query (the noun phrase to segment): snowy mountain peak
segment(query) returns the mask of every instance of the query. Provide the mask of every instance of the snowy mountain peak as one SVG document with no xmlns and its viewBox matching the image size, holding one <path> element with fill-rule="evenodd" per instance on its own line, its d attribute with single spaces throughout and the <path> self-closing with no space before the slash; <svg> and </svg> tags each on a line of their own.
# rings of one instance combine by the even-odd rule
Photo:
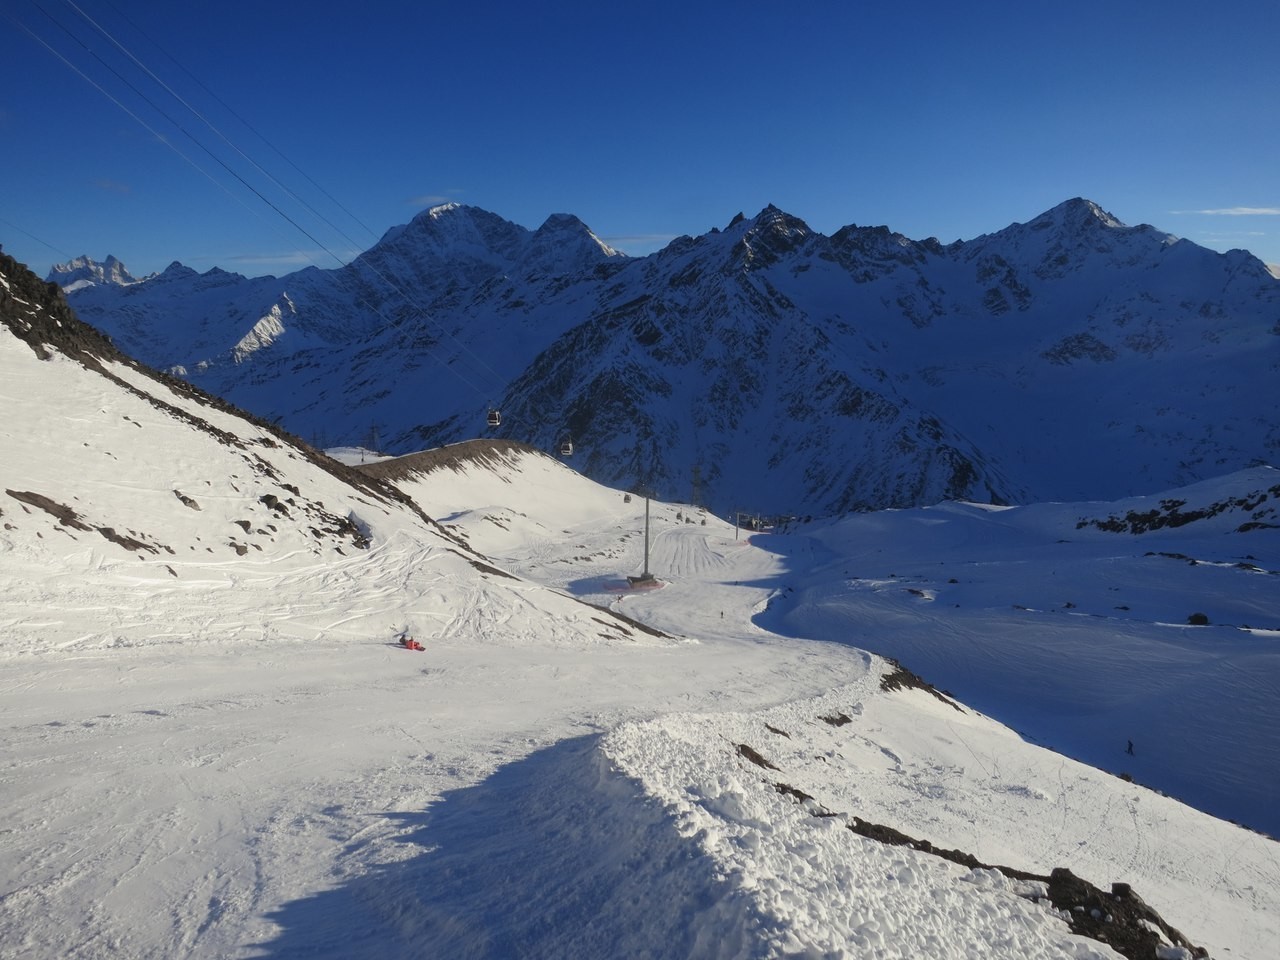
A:
<svg viewBox="0 0 1280 960">
<path fill-rule="evenodd" d="M 575 273 L 610 259 L 624 260 L 625 256 L 602 242 L 577 216 L 553 213 L 537 231 L 531 231 L 480 208 L 452 202 L 421 212 L 408 224 L 388 232 L 377 245 L 353 262 L 356 267 L 373 267 L 380 273 L 411 277 L 425 290 L 439 289 L 446 277 L 479 283 L 501 274 L 555 276 Z"/>
<path fill-rule="evenodd" d="M 804 221 L 785 212 L 770 203 L 762 211 L 749 221 L 734 221 L 743 231 L 740 243 L 745 265 L 753 269 L 771 265 L 784 256 L 797 250 L 807 241 L 816 236 Z"/>
<path fill-rule="evenodd" d="M 752 230 L 760 232 L 770 232 L 788 235 L 811 235 L 812 231 L 804 221 L 789 214 L 772 204 L 768 204 L 752 221 Z"/>
<path fill-rule="evenodd" d="M 112 255 L 108 255 L 104 261 L 99 263 L 87 255 L 83 255 L 63 264 L 55 264 L 51 269 L 46 281 L 56 283 L 66 291 L 76 290 L 91 285 L 109 285 L 122 286 L 138 282 L 125 267 L 123 263 Z"/>
<path fill-rule="evenodd" d="M 155 276 L 155 279 L 166 282 L 170 282 L 191 279 L 199 276 L 198 271 L 175 260 L 168 265 L 165 269 Z"/>
<path fill-rule="evenodd" d="M 603 242 L 581 219 L 572 214 L 556 213 L 549 216 L 534 234 L 535 239 L 540 236 L 563 241 L 581 237 L 587 239 L 608 257 L 625 257 L 626 255 Z"/>
<path fill-rule="evenodd" d="M 522 273 L 533 273 L 549 275 L 572 274 L 591 267 L 598 263 L 612 258 L 625 259 L 625 255 L 605 244 L 578 217 L 568 214 L 552 214 L 530 237 L 527 249 L 518 267 Z"/>
<path fill-rule="evenodd" d="M 456 203 L 450 203 L 430 208 L 416 215 L 407 225 L 389 230 L 376 245 L 353 261 L 352 267 L 371 266 L 381 273 L 407 271 L 408 276 L 427 278 L 447 267 L 471 280 L 479 280 L 503 269 L 519 258 L 529 233 L 526 229 L 479 208 Z"/>
<path fill-rule="evenodd" d="M 1064 234 L 1076 236 L 1103 228 L 1125 228 L 1126 225 L 1093 201 L 1078 197 L 1061 203 L 1028 222 L 1025 226 L 1033 232 L 1051 231 L 1057 234 Z"/>
</svg>

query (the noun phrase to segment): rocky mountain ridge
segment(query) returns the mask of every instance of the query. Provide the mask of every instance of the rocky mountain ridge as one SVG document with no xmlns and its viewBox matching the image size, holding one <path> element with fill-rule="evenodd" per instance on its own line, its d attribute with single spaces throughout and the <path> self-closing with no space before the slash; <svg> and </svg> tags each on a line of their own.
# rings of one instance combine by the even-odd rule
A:
<svg viewBox="0 0 1280 960">
<path fill-rule="evenodd" d="M 423 212 L 345 267 L 250 279 L 219 271 L 197 274 L 177 264 L 143 283 L 82 285 L 68 293 L 77 311 L 127 350 L 320 444 L 373 442 L 391 452 L 407 452 L 481 434 L 489 406 L 504 412 L 497 434 L 552 449 L 571 436 L 578 452 L 573 464 L 594 479 L 730 509 L 815 514 L 961 498 L 994 502 L 1115 497 L 1179 485 L 1278 457 L 1280 285 L 1262 263 L 1241 250 L 1218 254 L 1145 225 L 1128 227 L 1093 202 L 1075 198 L 1023 223 L 964 242 L 914 241 L 884 227 L 846 226 L 828 237 L 773 206 L 640 259 L 617 254 L 575 217 L 557 214 L 533 232 L 478 208 L 452 204 Z"/>
</svg>

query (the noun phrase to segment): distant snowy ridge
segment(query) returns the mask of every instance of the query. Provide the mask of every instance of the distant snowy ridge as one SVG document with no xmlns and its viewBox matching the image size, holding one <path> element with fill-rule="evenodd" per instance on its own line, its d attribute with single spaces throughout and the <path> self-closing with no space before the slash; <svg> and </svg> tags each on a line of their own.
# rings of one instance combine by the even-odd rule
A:
<svg viewBox="0 0 1280 960">
<path fill-rule="evenodd" d="M 325 446 L 361 442 L 375 430 L 389 453 L 403 453 L 470 438 L 483 430 L 488 406 L 504 411 L 498 434 L 551 450 L 572 437 L 577 467 L 602 482 L 708 503 L 718 511 L 818 514 L 961 499 L 995 502 L 1109 499 L 1182 485 L 1280 457 L 1278 405 L 1265 403 L 1280 375 L 1280 285 L 1262 263 L 1241 250 L 1218 254 L 1148 226 L 1127 226 L 1093 202 L 1077 198 L 1004 230 L 963 242 L 913 241 L 884 227 L 846 226 L 827 238 L 775 206 L 642 258 L 621 257 L 572 215 L 554 215 L 533 232 L 477 208 L 452 203 L 423 212 L 342 269 L 249 279 L 216 270 L 200 275 L 176 265 L 143 284 L 82 287 L 71 294 L 78 312 L 130 351 Z M 286 292 L 294 309 L 284 337 L 256 329 Z"/>
<path fill-rule="evenodd" d="M 54 265 L 47 279 L 51 282 L 56 282 L 68 293 L 93 285 L 125 286 L 139 282 L 137 278 L 133 277 L 121 262 L 109 254 L 101 264 L 87 256 L 78 257 L 67 263 Z"/>
</svg>

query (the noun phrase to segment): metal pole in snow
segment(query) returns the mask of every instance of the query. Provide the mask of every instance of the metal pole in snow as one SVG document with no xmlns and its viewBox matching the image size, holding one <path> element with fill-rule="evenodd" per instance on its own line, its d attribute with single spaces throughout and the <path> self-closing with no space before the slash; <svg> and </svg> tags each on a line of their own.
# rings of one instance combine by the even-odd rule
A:
<svg viewBox="0 0 1280 960">
<path fill-rule="evenodd" d="M 649 537 L 650 515 L 650 501 L 648 495 L 646 495 L 645 506 L 646 506 L 645 521 L 644 567 L 642 576 L 646 579 L 650 578 L 649 565 Z"/>
</svg>

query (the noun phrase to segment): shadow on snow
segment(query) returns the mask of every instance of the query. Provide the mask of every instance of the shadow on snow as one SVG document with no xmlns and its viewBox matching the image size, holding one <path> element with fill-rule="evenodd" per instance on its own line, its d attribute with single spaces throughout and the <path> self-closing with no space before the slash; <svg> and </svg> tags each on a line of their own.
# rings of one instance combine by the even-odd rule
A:
<svg viewBox="0 0 1280 960">
<path fill-rule="evenodd" d="M 599 750 L 599 734 L 560 742 L 505 766 L 478 784 L 447 793 L 423 813 L 387 813 L 412 828 L 402 839 L 423 851 L 402 861 L 378 866 L 341 886 L 282 906 L 269 917 L 283 928 L 275 940 L 254 950 L 257 957 L 428 958 L 749 957 L 761 954 L 766 923 L 743 893 L 720 876 L 693 838 L 681 838 L 673 819 L 633 781 L 617 773 Z"/>
</svg>

